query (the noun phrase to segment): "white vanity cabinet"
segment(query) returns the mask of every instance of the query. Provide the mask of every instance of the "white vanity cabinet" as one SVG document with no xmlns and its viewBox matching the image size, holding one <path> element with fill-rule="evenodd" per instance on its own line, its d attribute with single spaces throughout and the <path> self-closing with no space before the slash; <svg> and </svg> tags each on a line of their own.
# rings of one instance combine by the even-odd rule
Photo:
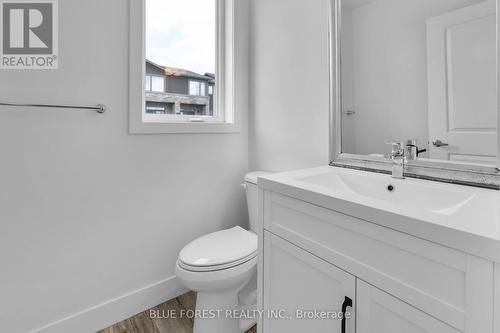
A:
<svg viewBox="0 0 500 333">
<path fill-rule="evenodd" d="M 261 192 L 261 212 L 264 227 L 260 246 L 262 307 L 267 310 L 287 309 L 292 312 L 298 310 L 323 310 L 340 311 L 346 296 L 353 300 L 353 306 L 348 309 L 353 316 L 347 320 L 346 333 L 459 333 L 499 333 L 493 318 L 499 315 L 494 310 L 495 278 L 493 261 L 488 260 L 367 221 L 266 189 Z M 336 320 L 274 319 L 264 316 L 259 329 L 264 333 L 341 332 L 341 322 Z"/>
<path fill-rule="evenodd" d="M 266 232 L 264 236 L 266 250 L 265 255 L 264 281 L 267 291 L 263 300 L 265 309 L 280 311 L 282 313 L 268 312 L 263 323 L 265 332 L 282 333 L 301 332 L 320 332 L 341 333 L 341 322 L 337 320 L 330 320 L 320 319 L 320 315 L 332 317 L 334 310 L 341 309 L 343 304 L 347 305 L 346 301 L 351 300 L 351 304 L 355 297 L 355 277 L 324 261 L 271 233 Z M 346 327 L 345 332 L 354 333 L 354 317 L 345 320 Z M 354 315 L 354 309 L 350 306 L 345 309 Z M 313 312 L 313 310 L 323 311 L 322 314 Z M 315 314 L 319 318 L 314 318 Z"/>
</svg>

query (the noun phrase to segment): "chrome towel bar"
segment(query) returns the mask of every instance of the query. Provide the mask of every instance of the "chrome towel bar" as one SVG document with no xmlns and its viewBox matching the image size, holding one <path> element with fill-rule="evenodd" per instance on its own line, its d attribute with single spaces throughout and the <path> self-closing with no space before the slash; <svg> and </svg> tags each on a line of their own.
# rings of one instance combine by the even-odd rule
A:
<svg viewBox="0 0 500 333">
<path fill-rule="evenodd" d="M 101 104 L 99 104 L 95 106 L 85 106 L 63 105 L 41 104 L 28 104 L 10 103 L 0 102 L 0 106 L 26 107 L 50 108 L 71 109 L 76 109 L 93 110 L 98 112 L 99 113 L 104 113 L 107 109 L 105 105 Z"/>
</svg>

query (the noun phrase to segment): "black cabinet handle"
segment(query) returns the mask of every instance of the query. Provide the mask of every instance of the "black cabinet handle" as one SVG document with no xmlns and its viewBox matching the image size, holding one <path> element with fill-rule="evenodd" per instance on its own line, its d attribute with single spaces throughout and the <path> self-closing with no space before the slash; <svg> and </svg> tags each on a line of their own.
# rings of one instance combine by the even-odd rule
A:
<svg viewBox="0 0 500 333">
<path fill-rule="evenodd" d="M 344 301 L 342 305 L 342 319 L 341 324 L 342 330 L 341 328 L 341 333 L 346 333 L 346 317 L 345 319 L 346 311 L 347 307 L 351 307 L 353 306 L 352 299 L 346 296 Z"/>
</svg>

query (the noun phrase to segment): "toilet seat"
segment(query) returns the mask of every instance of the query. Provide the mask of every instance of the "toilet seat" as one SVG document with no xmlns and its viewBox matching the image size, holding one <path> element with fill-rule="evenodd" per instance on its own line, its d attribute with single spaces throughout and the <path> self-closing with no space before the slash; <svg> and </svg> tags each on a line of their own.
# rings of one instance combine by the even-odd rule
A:
<svg viewBox="0 0 500 333">
<path fill-rule="evenodd" d="M 228 269 L 242 264 L 256 257 L 257 255 L 258 240 L 257 235 L 238 226 L 233 228 L 212 233 L 199 238 L 186 245 L 179 254 L 178 265 L 182 268 L 188 271 L 199 272 L 207 272 Z"/>
<path fill-rule="evenodd" d="M 197 272 L 209 272 L 222 270 L 231 268 L 243 264 L 257 256 L 257 252 L 250 254 L 249 256 L 239 260 L 229 263 L 221 265 L 209 266 L 192 266 L 184 263 L 180 260 L 178 260 L 178 265 L 182 268 L 188 271 Z"/>
</svg>

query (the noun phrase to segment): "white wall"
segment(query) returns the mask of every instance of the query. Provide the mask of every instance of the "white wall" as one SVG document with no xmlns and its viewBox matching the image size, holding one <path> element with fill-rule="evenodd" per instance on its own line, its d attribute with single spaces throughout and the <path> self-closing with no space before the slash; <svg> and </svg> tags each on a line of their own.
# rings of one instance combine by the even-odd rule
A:
<svg viewBox="0 0 500 333">
<path fill-rule="evenodd" d="M 328 12 L 327 0 L 251 0 L 252 15 L 251 81 L 250 126 L 250 168 L 272 171 L 280 171 L 328 164 L 328 56 L 327 52 Z"/>
<path fill-rule="evenodd" d="M 358 154 L 383 153 L 391 150 L 384 142 L 399 141 L 417 137 L 423 145 L 428 141 L 427 61 L 426 46 L 426 19 L 446 13 L 484 0 L 414 0 L 410 1 L 392 0 L 376 0 L 352 10 L 350 19 L 342 22 L 351 26 L 346 28 L 343 38 L 353 39 L 351 43 L 343 43 L 343 56 L 352 57 L 347 63 L 351 68 L 344 69 L 343 76 L 352 76 L 345 80 L 351 84 L 345 92 L 348 102 L 344 105 L 355 110 L 354 123 L 347 124 L 355 131 L 355 145 L 343 143 L 344 151 Z"/>
<path fill-rule="evenodd" d="M 178 251 L 190 240 L 205 233 L 237 224 L 247 224 L 244 194 L 239 185 L 247 168 L 247 120 L 242 123 L 243 132 L 238 134 L 176 135 L 128 135 L 128 1 L 120 0 L 60 0 L 60 69 L 52 71 L 1 71 L 0 76 L 0 100 L 22 102 L 83 104 L 106 103 L 110 110 L 103 116 L 87 111 L 0 108 L 0 331 L 12 333 L 30 331 L 96 306 L 77 329 L 71 325 L 90 313 L 80 314 L 66 322 L 47 328 L 47 332 L 82 332 L 99 328 L 94 326 L 120 319 L 129 312 L 165 299 L 181 291 L 175 280 L 170 280 Z M 98 305 L 112 301 L 103 308 Z"/>
</svg>

